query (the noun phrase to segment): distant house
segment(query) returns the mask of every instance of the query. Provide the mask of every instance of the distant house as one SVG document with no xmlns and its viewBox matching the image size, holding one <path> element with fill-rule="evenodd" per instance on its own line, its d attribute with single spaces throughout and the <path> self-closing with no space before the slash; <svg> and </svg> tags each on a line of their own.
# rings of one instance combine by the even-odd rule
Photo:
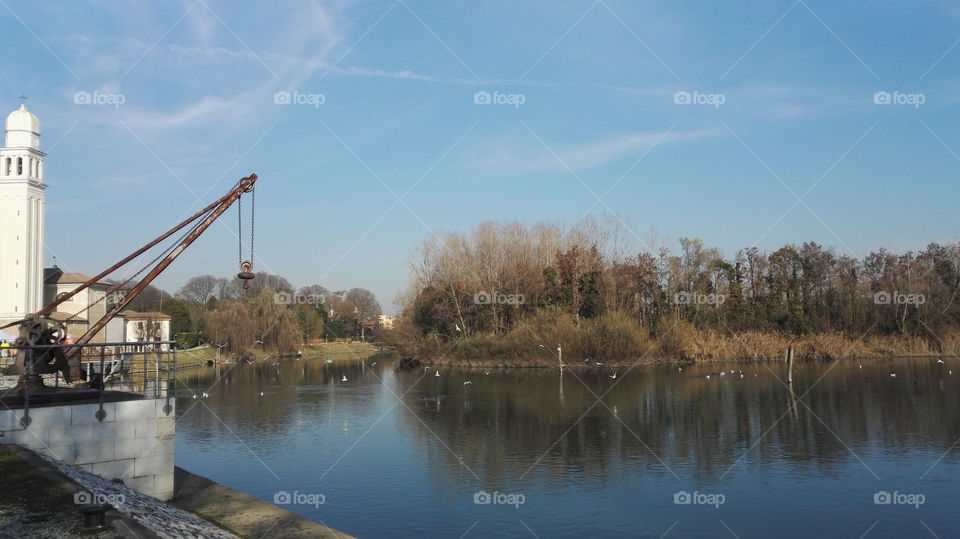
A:
<svg viewBox="0 0 960 539">
<path fill-rule="evenodd" d="M 170 341 L 171 316 L 160 312 L 144 312 L 124 311 L 119 314 L 111 321 L 120 320 L 123 332 L 121 342 L 142 342 L 147 343 L 155 341 Z M 169 350 L 169 345 L 155 345 L 153 349 Z"/>
<path fill-rule="evenodd" d="M 378 317 L 378 323 L 379 327 L 386 329 L 391 329 L 394 327 L 394 323 L 396 319 L 396 317 L 380 314 Z"/>
<path fill-rule="evenodd" d="M 69 333 L 75 336 L 79 336 L 87 332 L 90 326 L 105 315 L 108 309 L 107 292 L 113 285 L 105 281 L 98 281 L 89 287 L 58 306 L 56 312 L 50 314 L 50 317 L 64 322 Z M 81 273 L 66 273 L 55 266 L 44 270 L 44 305 L 48 305 L 58 298 L 72 291 L 78 286 L 88 281 L 90 277 Z M 106 331 L 100 331 L 89 342 L 105 342 Z"/>
</svg>

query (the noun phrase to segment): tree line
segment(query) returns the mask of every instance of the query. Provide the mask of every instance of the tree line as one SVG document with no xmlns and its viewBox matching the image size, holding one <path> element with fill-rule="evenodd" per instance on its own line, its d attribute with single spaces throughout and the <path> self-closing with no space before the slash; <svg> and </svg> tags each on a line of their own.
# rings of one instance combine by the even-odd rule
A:
<svg viewBox="0 0 960 539">
<path fill-rule="evenodd" d="M 373 293 L 363 288 L 332 291 L 318 284 L 296 288 L 283 276 L 258 271 L 246 284 L 239 279 L 202 275 L 192 277 L 173 295 L 151 286 L 144 290 L 127 308 L 140 311 L 158 311 L 171 316 L 171 334 L 177 336 L 181 346 L 188 347 L 203 343 L 215 344 L 236 354 L 256 349 L 286 353 L 297 350 L 310 341 L 360 338 L 365 340 L 382 309 Z"/>
<path fill-rule="evenodd" d="M 468 234 L 448 233 L 428 237 L 414 257 L 412 285 L 401 295 L 408 337 L 446 341 L 478 334 L 501 334 L 511 331 L 522 321 L 548 313 L 573 319 L 576 324 L 614 314 L 628 316 L 648 337 L 655 338 L 678 321 L 701 330 L 730 334 L 752 331 L 797 336 L 841 332 L 854 339 L 861 335 L 898 335 L 927 340 L 935 350 L 945 338 L 957 336 L 960 318 L 960 242 L 944 245 L 932 243 L 920 251 L 899 253 L 878 249 L 860 258 L 811 242 L 765 251 L 753 246 L 727 256 L 696 238 L 681 238 L 676 249 L 665 246 L 631 252 L 618 221 L 585 221 L 567 230 L 553 224 L 483 223 Z"/>
</svg>

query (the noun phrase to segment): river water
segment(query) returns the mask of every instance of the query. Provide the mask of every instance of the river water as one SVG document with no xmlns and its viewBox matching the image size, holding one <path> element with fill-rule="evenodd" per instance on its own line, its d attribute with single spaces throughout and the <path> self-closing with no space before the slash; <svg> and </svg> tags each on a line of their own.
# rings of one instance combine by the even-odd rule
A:
<svg viewBox="0 0 960 539">
<path fill-rule="evenodd" d="M 606 370 L 560 372 L 546 369 L 455 369 L 396 371 L 387 360 L 283 360 L 278 364 L 212 368 L 182 373 L 177 406 L 176 464 L 190 471 L 272 502 L 292 501 L 286 509 L 358 537 L 955 537 L 960 536 L 960 390 L 960 359 L 945 357 L 942 365 L 936 358 L 799 363 L 790 389 L 783 364 L 730 364 L 690 367 L 646 366 L 616 373 Z"/>
</svg>

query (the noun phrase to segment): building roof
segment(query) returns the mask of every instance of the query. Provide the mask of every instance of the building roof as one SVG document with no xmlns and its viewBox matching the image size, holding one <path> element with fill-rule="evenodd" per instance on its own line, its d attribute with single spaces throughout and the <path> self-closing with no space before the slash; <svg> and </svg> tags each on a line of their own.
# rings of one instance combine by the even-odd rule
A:
<svg viewBox="0 0 960 539">
<path fill-rule="evenodd" d="M 122 316 L 129 320 L 146 320 L 150 319 L 155 320 L 170 320 L 172 316 L 159 312 L 146 312 L 124 311 L 117 316 Z"/>
<path fill-rule="evenodd" d="M 85 274 L 79 273 L 65 273 L 58 267 L 44 268 L 44 284 L 81 284 L 87 282 L 91 277 Z M 101 280 L 95 283 L 95 285 L 101 285 L 112 286 L 115 284 Z"/>
<path fill-rule="evenodd" d="M 63 322 L 88 323 L 88 320 L 75 315 L 71 313 L 61 311 L 57 311 L 50 314 L 49 318 Z"/>
</svg>

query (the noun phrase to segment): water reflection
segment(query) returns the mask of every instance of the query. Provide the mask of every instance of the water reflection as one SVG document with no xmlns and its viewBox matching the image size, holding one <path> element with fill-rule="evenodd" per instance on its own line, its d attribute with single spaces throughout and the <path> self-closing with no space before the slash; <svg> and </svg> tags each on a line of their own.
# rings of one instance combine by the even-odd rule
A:
<svg viewBox="0 0 960 539">
<path fill-rule="evenodd" d="M 740 536 L 861 535 L 877 519 L 886 523 L 870 535 L 916 535 L 920 520 L 943 533 L 960 525 L 949 501 L 956 487 L 957 453 L 948 451 L 960 437 L 960 397 L 950 363 L 919 359 L 826 362 L 799 365 L 789 386 L 784 365 L 744 364 L 702 367 L 639 367 L 629 372 L 588 371 L 455 369 L 396 371 L 383 358 L 325 364 L 319 358 L 223 369 L 206 369 L 182 376 L 177 443 L 177 464 L 269 500 L 278 489 L 325 492 L 327 505 L 290 509 L 360 536 L 460 536 L 474 521 L 476 535 L 525 536 L 527 525 L 538 535 L 661 535 L 671 526 L 670 536 L 725 535 L 720 519 Z M 927 503 L 912 514 L 871 502 L 874 491 L 926 492 Z M 673 494 L 683 490 L 724 493 L 727 503 L 710 509 L 673 504 Z M 526 504 L 511 509 L 473 504 L 473 494 L 483 490 L 526 494 Z M 210 388 L 208 398 L 194 399 L 190 392 Z M 797 520 L 790 529 L 781 527 L 785 518 Z"/>
</svg>

